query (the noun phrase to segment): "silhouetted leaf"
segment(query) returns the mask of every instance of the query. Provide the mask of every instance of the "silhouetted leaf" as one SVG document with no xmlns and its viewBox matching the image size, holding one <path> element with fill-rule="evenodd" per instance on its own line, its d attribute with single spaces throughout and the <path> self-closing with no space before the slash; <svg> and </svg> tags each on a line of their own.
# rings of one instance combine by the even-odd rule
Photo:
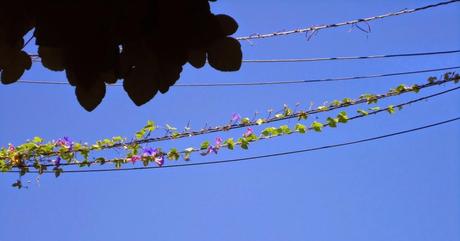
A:
<svg viewBox="0 0 460 241">
<path fill-rule="evenodd" d="M 219 39 L 212 44 L 208 49 L 208 60 L 210 65 L 214 68 L 218 70 L 225 71 L 236 71 L 240 69 L 242 61 L 242 55 L 241 46 L 239 42 L 235 39 L 228 37 Z"/>
<path fill-rule="evenodd" d="M 47 68 L 54 71 L 62 71 L 65 69 L 64 60 L 64 56 L 61 48 L 57 48 L 42 46 L 41 45 L 38 49 L 38 53 L 41 59 L 42 65 Z"/>
<path fill-rule="evenodd" d="M 197 68 L 201 68 L 205 65 L 206 61 L 206 51 L 203 49 L 191 49 L 193 50 L 189 50 L 188 61 L 193 67 Z"/>
<path fill-rule="evenodd" d="M 91 111 L 95 109 L 101 102 L 105 95 L 106 91 L 106 87 L 104 82 L 98 81 L 96 82 L 95 82 L 91 85 L 87 87 L 80 86 L 76 86 L 75 93 L 80 104 L 83 107 L 88 111 Z"/>
<path fill-rule="evenodd" d="M 12 56 L 10 61 L 4 68 L 1 74 L 1 82 L 4 84 L 10 84 L 15 82 L 20 79 L 26 69 L 30 69 L 32 64 L 30 57 L 23 51 L 20 52 Z"/>
<path fill-rule="evenodd" d="M 238 29 L 238 23 L 231 17 L 227 15 L 223 14 L 218 14 L 220 15 L 216 15 L 216 17 L 221 27 L 221 31 L 226 35 L 231 35 L 235 33 Z"/>
</svg>

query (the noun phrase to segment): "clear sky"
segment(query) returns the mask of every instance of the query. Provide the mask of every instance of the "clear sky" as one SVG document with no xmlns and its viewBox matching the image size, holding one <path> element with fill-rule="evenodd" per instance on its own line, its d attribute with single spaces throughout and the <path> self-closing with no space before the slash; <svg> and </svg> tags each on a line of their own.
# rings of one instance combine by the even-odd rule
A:
<svg viewBox="0 0 460 241">
<path fill-rule="evenodd" d="M 37 241 L 64 240 L 68 241 L 185 240 L 232 240 L 245 241 L 306 240 L 329 241 L 342 240 L 365 241 L 412 240 L 423 241 L 436 240 L 451 241 L 460 240 L 460 126 L 458 122 L 411 134 L 358 145 L 309 153 L 229 164 L 129 172 L 74 174 L 64 174 L 57 179 L 52 175 L 42 176 L 38 185 L 34 175 L 27 175 L 22 181 L 30 181 L 28 189 L 16 190 L 10 186 L 18 176 L 10 174 L 0 174 L 0 241 Z M 312 101 L 316 104 L 343 97 L 356 97 L 365 92 L 381 93 L 401 83 L 423 83 L 430 74 L 420 74 L 411 76 L 303 85 L 211 88 L 173 88 L 165 95 L 158 94 L 154 100 L 138 109 L 120 87 L 110 87 L 102 104 L 90 114 L 79 106 L 70 86 L 45 86 L 18 84 L 0 87 L 0 145 L 19 144 L 37 135 L 49 140 L 69 135 L 73 140 L 90 141 L 120 135 L 129 137 L 150 119 L 158 123 L 184 127 L 189 121 L 194 129 L 226 123 L 234 112 L 247 116 L 299 102 L 305 107 Z M 368 34 L 349 27 L 321 31 L 308 42 L 304 34 L 242 43 L 245 59 L 348 56 L 448 50 L 460 49 L 460 3 L 370 23 L 372 32 Z M 241 23 L 237 36 L 269 32 L 360 18 L 430 4 L 437 1 L 341 1 L 335 0 L 313 1 L 220 1 L 212 4 L 215 13 L 228 13 Z M 292 135 L 253 144 L 249 150 L 221 151 L 218 156 L 194 157 L 193 162 L 207 161 L 293 150 L 370 137 L 419 126 L 459 116 L 460 91 L 410 106 L 392 116 L 385 114 L 355 121 L 334 130 L 328 129 L 320 134 Z M 460 64 L 460 54 L 392 59 L 280 64 L 245 64 L 237 73 L 222 73 L 207 67 L 199 71 L 187 66 L 178 83 L 207 82 L 211 83 L 291 80 L 373 74 L 452 66 Z M 63 73 L 53 73 L 36 64 L 21 79 L 65 81 Z M 174 142 L 162 142 L 161 147 L 184 147 L 198 144 L 203 140 L 214 140 L 216 134 Z M 392 104 L 450 88 L 451 84 L 381 102 Z M 232 131 L 223 136 L 240 136 L 242 131 Z M 37 51 L 32 44 L 27 51 Z"/>
</svg>

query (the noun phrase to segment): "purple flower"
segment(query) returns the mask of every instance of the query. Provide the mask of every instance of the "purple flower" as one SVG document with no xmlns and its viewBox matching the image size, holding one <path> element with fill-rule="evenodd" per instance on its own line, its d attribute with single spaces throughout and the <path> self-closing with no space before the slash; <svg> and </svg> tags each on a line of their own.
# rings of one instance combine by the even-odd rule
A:
<svg viewBox="0 0 460 241">
<path fill-rule="evenodd" d="M 217 154 L 217 151 L 220 149 L 217 147 L 215 147 L 211 145 L 208 147 L 207 154 L 213 153 Z"/>
<path fill-rule="evenodd" d="M 56 142 L 56 145 L 61 146 L 62 146 L 69 149 L 70 150 L 72 150 L 73 146 L 73 143 L 69 137 L 64 137 L 60 139 Z"/>
<path fill-rule="evenodd" d="M 153 148 L 144 148 L 143 150 L 143 154 L 141 155 L 146 156 L 155 156 L 157 154 L 157 150 Z"/>
<path fill-rule="evenodd" d="M 51 161 L 56 167 L 59 167 L 60 165 L 61 158 L 59 157 L 57 157 L 57 158 Z"/>
<path fill-rule="evenodd" d="M 241 117 L 238 113 L 234 113 L 232 116 L 231 120 L 233 121 L 231 122 L 238 122 L 241 118 Z"/>
<path fill-rule="evenodd" d="M 157 165 L 161 167 L 162 166 L 164 165 L 164 155 L 162 154 L 160 154 L 160 156 L 155 158 L 155 160 L 154 160 Z"/>
<path fill-rule="evenodd" d="M 248 127 L 247 130 L 243 135 L 245 137 L 246 137 L 250 136 L 254 133 L 252 128 Z"/>
</svg>

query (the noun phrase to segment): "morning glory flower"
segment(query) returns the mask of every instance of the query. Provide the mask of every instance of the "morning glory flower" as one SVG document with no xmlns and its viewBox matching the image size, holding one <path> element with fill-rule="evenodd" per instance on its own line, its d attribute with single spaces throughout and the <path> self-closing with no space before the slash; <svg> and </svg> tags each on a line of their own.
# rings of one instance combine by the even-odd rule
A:
<svg viewBox="0 0 460 241">
<path fill-rule="evenodd" d="M 232 116 L 231 120 L 233 121 L 231 122 L 238 122 L 241 118 L 241 117 L 238 113 L 234 113 Z"/>
<path fill-rule="evenodd" d="M 245 137 L 246 137 L 250 136 L 254 133 L 252 128 L 248 127 L 247 130 L 243 135 Z"/>
<path fill-rule="evenodd" d="M 222 144 L 223 140 L 221 137 L 217 137 L 216 139 L 215 146 L 218 148 L 220 148 Z"/>
<path fill-rule="evenodd" d="M 156 160 L 154 160 L 157 165 L 161 167 L 162 166 L 164 165 L 164 155 L 162 154 L 160 154 L 160 156 L 156 158 L 154 159 Z"/>
<path fill-rule="evenodd" d="M 61 146 L 62 146 L 69 149 L 70 150 L 72 150 L 73 146 L 73 143 L 69 137 L 64 137 L 60 139 L 56 142 L 56 145 Z"/>
<path fill-rule="evenodd" d="M 152 148 L 144 148 L 143 151 L 143 156 L 155 156 L 157 154 L 157 150 Z"/>
<path fill-rule="evenodd" d="M 130 160 L 133 164 L 137 161 L 141 160 L 141 157 L 137 155 L 133 155 L 130 159 Z"/>
<path fill-rule="evenodd" d="M 60 165 L 61 158 L 59 157 L 57 157 L 57 158 L 51 161 L 56 167 L 59 167 Z"/>
<path fill-rule="evenodd" d="M 8 148 L 9 152 L 14 152 L 15 150 L 15 149 L 14 145 L 10 144 L 9 143 Z"/>
<path fill-rule="evenodd" d="M 207 154 L 213 153 L 217 154 L 217 152 L 219 148 L 215 147 L 211 145 L 208 147 Z"/>
</svg>

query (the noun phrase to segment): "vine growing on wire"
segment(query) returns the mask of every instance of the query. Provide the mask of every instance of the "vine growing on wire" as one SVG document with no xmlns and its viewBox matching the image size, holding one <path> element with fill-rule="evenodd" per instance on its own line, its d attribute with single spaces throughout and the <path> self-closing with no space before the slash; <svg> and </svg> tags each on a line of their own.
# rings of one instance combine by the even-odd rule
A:
<svg viewBox="0 0 460 241">
<path fill-rule="evenodd" d="M 314 121 L 308 124 L 303 122 L 311 115 L 341 109 L 360 104 L 375 104 L 381 99 L 392 97 L 411 92 L 417 93 L 423 89 L 451 82 L 458 83 L 460 79 L 460 74 L 448 72 L 441 77 L 429 77 L 427 82 L 423 84 L 405 85 L 400 85 L 382 94 L 364 94 L 355 99 L 347 98 L 332 101 L 327 105 L 323 105 L 307 110 L 294 111 L 286 105 L 280 111 L 275 113 L 271 111 L 266 118 L 256 118 L 242 117 L 236 113 L 231 116 L 231 120 L 226 124 L 199 130 L 192 130 L 188 128 L 183 131 L 178 131 L 174 126 L 166 125 L 167 135 L 156 137 L 151 137 L 152 133 L 159 127 L 152 121 L 148 121 L 146 125 L 137 132 L 132 140 L 119 136 L 98 141 L 94 144 L 90 144 L 72 141 L 70 137 L 64 137 L 56 141 L 45 142 L 43 138 L 37 137 L 23 144 L 15 146 L 11 144 L 0 149 L 0 171 L 5 172 L 10 172 L 17 169 L 21 176 L 29 172 L 35 172 L 40 174 L 52 172 L 57 177 L 65 171 L 64 167 L 74 166 L 75 167 L 86 168 L 96 164 L 100 165 L 111 163 L 117 168 L 121 168 L 124 164 L 141 162 L 145 167 L 152 164 L 160 167 L 165 165 L 165 160 L 180 160 L 189 161 L 194 153 L 198 153 L 202 155 L 216 154 L 224 149 L 233 150 L 237 147 L 248 150 L 250 144 L 255 142 L 291 134 L 304 134 L 311 131 L 320 133 L 324 127 L 333 128 L 352 120 L 384 112 L 392 114 L 408 105 L 440 94 L 438 94 L 395 105 L 391 105 L 384 107 L 375 106 L 364 109 L 358 109 L 356 115 L 350 117 L 346 111 L 341 111 L 337 114 L 327 117 L 324 122 Z M 212 133 L 232 130 L 244 128 L 240 136 L 225 139 L 218 137 L 213 141 L 204 141 L 198 145 L 180 150 L 176 147 L 165 151 L 160 148 L 148 147 L 144 144 L 190 137 Z M 294 126 L 283 125 L 267 127 L 257 134 L 252 127 L 288 119 L 297 119 Z M 94 154 L 101 150 L 114 148 L 125 151 L 125 156 L 110 159 Z M 14 187 L 21 187 L 20 182 L 15 182 Z M 446 93 L 459 87 L 441 93 Z"/>
</svg>

